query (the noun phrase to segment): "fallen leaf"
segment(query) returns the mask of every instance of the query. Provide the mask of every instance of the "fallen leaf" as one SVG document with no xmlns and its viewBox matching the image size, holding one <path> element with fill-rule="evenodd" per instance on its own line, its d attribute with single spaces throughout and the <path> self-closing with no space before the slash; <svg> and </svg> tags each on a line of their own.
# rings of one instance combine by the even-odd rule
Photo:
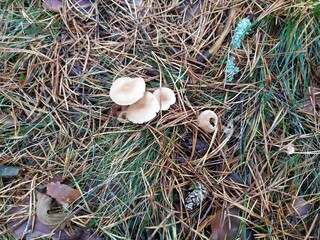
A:
<svg viewBox="0 0 320 240">
<path fill-rule="evenodd" d="M 60 12 L 59 11 L 62 7 L 62 1 L 60 0 L 44 0 L 43 3 L 44 8 L 45 8 L 52 11 L 56 12 Z"/>
<path fill-rule="evenodd" d="M 56 228 L 57 226 L 58 230 L 63 230 L 66 224 L 66 214 L 64 213 L 55 213 L 49 214 L 48 212 L 51 208 L 51 206 L 52 198 L 46 195 L 39 192 L 37 192 L 37 199 L 38 201 L 36 211 L 37 218 L 44 224 L 48 226 L 50 228 Z"/>
<path fill-rule="evenodd" d="M 0 165 L 0 177 L 14 177 L 18 175 L 20 170 L 20 167 L 14 166 L 6 166 Z"/>
<path fill-rule="evenodd" d="M 53 198 L 60 204 L 65 208 L 78 199 L 81 195 L 80 191 L 69 186 L 64 184 L 56 183 L 52 182 L 47 185 L 47 195 L 48 195 Z"/>
<path fill-rule="evenodd" d="M 40 236 L 46 235 L 52 233 L 51 239 L 55 240 L 60 239 L 64 237 L 69 237 L 65 230 L 55 232 L 50 228 L 39 220 L 36 216 L 33 221 L 34 216 L 30 219 L 27 217 L 29 216 L 28 211 L 30 208 L 30 198 L 26 198 L 23 202 L 18 205 L 11 208 L 8 213 L 10 217 L 8 220 L 8 228 L 15 239 L 24 239 L 28 240 L 34 239 Z"/>
<path fill-rule="evenodd" d="M 312 208 L 312 205 L 309 203 L 305 201 L 303 197 L 297 196 L 299 197 L 294 198 L 294 199 L 291 205 L 289 210 L 291 214 L 294 219 L 303 219 L 308 216 Z"/>
<path fill-rule="evenodd" d="M 215 214 L 211 222 L 211 240 L 229 240 L 236 239 L 237 235 L 240 225 L 240 220 L 235 216 L 239 216 L 240 212 L 240 210 L 236 208 L 232 207 L 234 208 L 227 208 L 226 210 L 222 209 L 219 209 Z"/>
</svg>

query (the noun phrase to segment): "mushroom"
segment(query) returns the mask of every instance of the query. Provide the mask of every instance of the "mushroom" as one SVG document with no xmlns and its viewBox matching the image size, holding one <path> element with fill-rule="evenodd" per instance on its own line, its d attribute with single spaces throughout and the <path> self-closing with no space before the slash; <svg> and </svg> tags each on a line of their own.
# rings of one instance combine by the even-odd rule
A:
<svg viewBox="0 0 320 240">
<path fill-rule="evenodd" d="M 116 79 L 113 83 L 110 89 L 110 96 L 111 98 L 116 104 L 121 105 L 128 105 L 132 104 L 136 102 L 141 98 L 142 98 L 146 87 L 144 79 L 140 78 L 121 77 L 121 78 Z"/>
<path fill-rule="evenodd" d="M 153 94 L 156 98 L 160 104 L 160 109 L 163 110 L 168 110 L 172 104 L 174 104 L 176 101 L 176 99 L 174 91 L 170 89 L 165 87 L 160 87 L 162 88 L 157 89 Z"/>
<path fill-rule="evenodd" d="M 216 113 L 210 110 L 204 110 L 198 117 L 198 123 L 201 128 L 206 131 L 210 133 L 214 132 L 217 128 L 218 121 L 218 117 L 217 117 Z M 213 120 L 213 125 L 212 123 Z"/>
<path fill-rule="evenodd" d="M 153 94 L 149 92 L 145 92 L 143 97 L 139 100 L 130 106 L 128 107 L 126 115 L 128 120 L 134 123 L 143 124 L 141 123 L 147 122 L 154 118 L 155 117 L 157 112 L 159 112 L 160 108 L 160 104 L 159 103 Z"/>
</svg>

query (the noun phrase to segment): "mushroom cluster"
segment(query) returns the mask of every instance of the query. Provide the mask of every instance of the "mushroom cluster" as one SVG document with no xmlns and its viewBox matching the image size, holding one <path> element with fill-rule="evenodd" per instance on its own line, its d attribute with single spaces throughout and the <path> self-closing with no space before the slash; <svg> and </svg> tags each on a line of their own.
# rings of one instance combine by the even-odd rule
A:
<svg viewBox="0 0 320 240">
<path fill-rule="evenodd" d="M 171 89 L 164 87 L 157 89 L 154 93 L 146 92 L 146 85 L 144 79 L 140 78 L 121 77 L 115 80 L 112 85 L 110 89 L 110 97 L 112 101 L 119 105 L 124 106 L 129 106 L 126 112 L 126 116 L 128 120 L 134 123 L 141 124 L 149 121 L 156 117 L 157 113 L 161 110 L 168 110 L 172 104 L 176 103 L 176 98 L 174 93 Z"/>
</svg>

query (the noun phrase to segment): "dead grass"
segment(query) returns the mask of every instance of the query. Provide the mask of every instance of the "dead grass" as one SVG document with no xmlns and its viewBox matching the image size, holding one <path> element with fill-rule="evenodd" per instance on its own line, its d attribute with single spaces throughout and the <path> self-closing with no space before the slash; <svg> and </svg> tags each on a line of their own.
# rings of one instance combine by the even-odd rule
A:
<svg viewBox="0 0 320 240">
<path fill-rule="evenodd" d="M 90 226 L 106 239 L 209 239 L 212 219 L 217 209 L 235 207 L 240 209 L 241 229 L 251 229 L 256 239 L 316 239 L 320 238 L 319 217 L 319 153 L 319 102 L 312 102 L 310 89 L 319 87 L 320 45 L 319 4 L 306 1 L 199 1 L 202 12 L 193 17 L 186 1 L 146 1 L 136 8 L 130 1 L 99 1 L 87 12 L 67 7 L 60 13 L 44 11 L 41 0 L 9 1 L 0 3 L 0 94 L 1 114 L 9 115 L 11 122 L 3 122 L 0 131 L 1 165 L 17 165 L 23 170 L 14 181 L 0 181 L 0 239 L 11 239 L 6 223 L 10 217 L 8 211 L 12 206 L 33 195 L 36 188 L 44 184 L 51 178 L 58 175 L 70 179 L 76 188 L 80 189 L 83 197 L 74 205 L 72 210 L 81 210 L 81 214 L 75 215 L 67 228 Z M 108 94 L 112 80 L 124 75 L 145 78 L 150 91 L 159 86 L 168 86 L 175 90 L 178 101 L 176 105 L 147 125 L 120 124 L 109 112 L 113 105 Z M 237 22 L 253 13 L 253 25 L 241 48 L 236 51 L 236 64 L 241 70 L 232 83 L 226 83 L 224 73 L 232 35 Z M 220 128 L 215 138 L 198 128 L 196 118 L 203 109 L 212 109 L 218 114 L 221 126 L 238 117 L 231 135 L 225 135 Z M 190 185 L 199 180 L 209 189 L 209 196 L 201 208 L 191 212 L 185 212 L 184 199 Z M 187 155 L 181 141 L 184 133 L 192 133 L 195 138 L 202 139 L 213 147 L 205 156 L 199 159 Z M 292 218 L 292 200 L 298 196 L 303 198 L 314 207 L 304 220 Z M 210 61 L 197 62 L 217 41 L 225 29 L 230 9 L 235 9 L 235 15 L 227 34 Z M 226 177 L 235 172 L 245 183 L 235 183 Z M 295 146 L 295 154 L 287 155 L 286 150 L 289 143 Z M 30 202 L 28 216 L 35 216 L 34 206 Z M 306 104 L 314 104 L 313 112 L 302 108 Z M 179 156 L 188 159 L 185 164 L 178 164 Z"/>
</svg>

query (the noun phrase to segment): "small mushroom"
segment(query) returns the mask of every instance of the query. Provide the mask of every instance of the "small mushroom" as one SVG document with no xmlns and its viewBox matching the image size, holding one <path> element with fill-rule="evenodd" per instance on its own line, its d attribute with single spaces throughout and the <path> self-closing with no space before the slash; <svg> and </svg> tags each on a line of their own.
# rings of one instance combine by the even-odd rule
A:
<svg viewBox="0 0 320 240">
<path fill-rule="evenodd" d="M 156 113 L 159 112 L 160 108 L 160 104 L 159 103 L 153 94 L 149 92 L 145 92 L 143 97 L 139 100 L 130 106 L 128 107 L 126 115 L 128 120 L 134 123 L 142 124 L 151 120 L 155 117 L 156 117 Z"/>
<path fill-rule="evenodd" d="M 201 128 L 206 131 L 210 133 L 214 132 L 216 130 L 218 122 L 218 118 L 215 112 L 214 112 L 210 110 L 204 110 L 198 117 L 198 123 Z"/>
<path fill-rule="evenodd" d="M 130 105 L 136 102 L 141 98 L 143 97 L 145 91 L 146 85 L 144 79 L 140 78 L 121 77 L 121 78 L 116 79 L 113 83 L 110 89 L 110 96 L 111 98 L 116 104 L 124 106 L 125 105 Z"/>
<path fill-rule="evenodd" d="M 160 104 L 160 109 L 163 110 L 168 110 L 172 104 L 174 104 L 176 101 L 176 99 L 174 91 L 170 89 L 165 87 L 160 87 L 162 88 L 157 89 L 153 94 L 156 98 Z"/>
</svg>

